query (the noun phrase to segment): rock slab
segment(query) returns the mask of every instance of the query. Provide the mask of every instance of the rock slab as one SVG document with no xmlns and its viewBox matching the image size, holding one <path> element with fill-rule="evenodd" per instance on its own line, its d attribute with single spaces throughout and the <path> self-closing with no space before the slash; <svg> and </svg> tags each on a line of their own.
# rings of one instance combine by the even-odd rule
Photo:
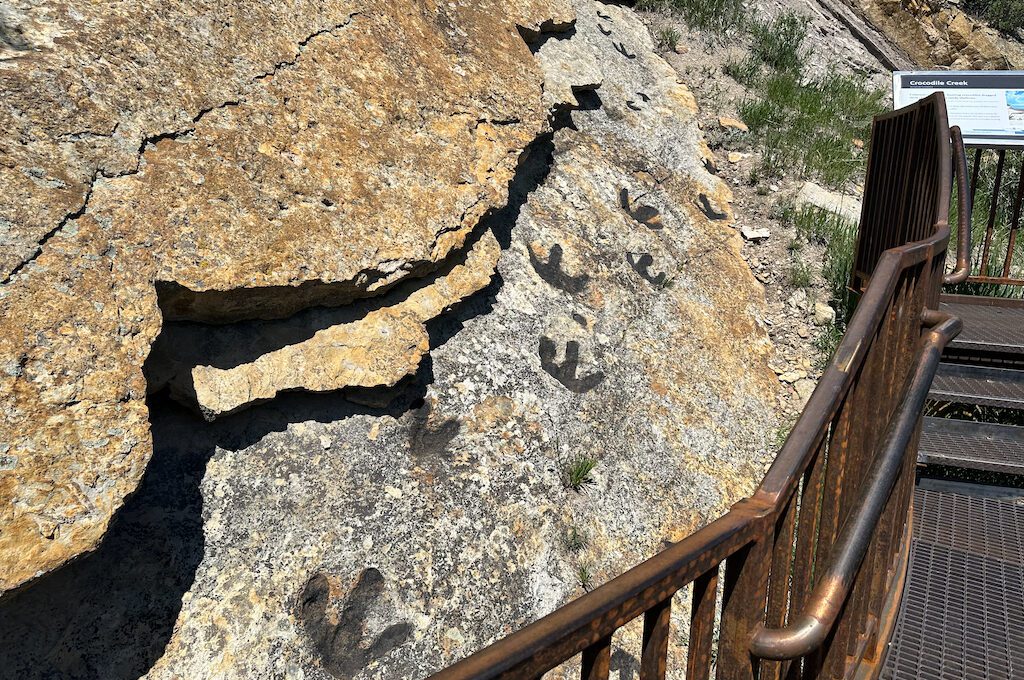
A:
<svg viewBox="0 0 1024 680">
<path fill-rule="evenodd" d="M 212 4 L 139 0 L 108 7 L 51 0 L 15 12 L 10 20 L 19 43 L 0 58 L 0 203 L 0 362 L 0 592 L 7 591 L 96 547 L 114 513 L 138 484 L 152 452 L 143 365 L 165 319 L 217 322 L 288 316 L 313 305 L 340 305 L 381 294 L 400 282 L 428 275 L 461 251 L 484 215 L 502 206 L 522 151 L 549 127 L 540 71 L 524 38 L 571 24 L 574 12 L 566 2 L 486 1 L 467 4 L 368 1 L 267 3 L 244 0 Z"/>
</svg>

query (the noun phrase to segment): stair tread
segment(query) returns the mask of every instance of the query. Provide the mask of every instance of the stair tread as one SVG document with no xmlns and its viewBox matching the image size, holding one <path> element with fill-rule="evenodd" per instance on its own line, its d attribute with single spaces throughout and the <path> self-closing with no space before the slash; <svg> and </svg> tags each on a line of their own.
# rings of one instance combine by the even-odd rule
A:
<svg viewBox="0 0 1024 680">
<path fill-rule="evenodd" d="M 1000 472 L 1012 474 L 1024 474 L 1024 427 L 927 417 L 923 425 L 918 457 L 919 462 L 962 468 Z"/>
<path fill-rule="evenodd" d="M 957 297 L 956 301 L 944 300 L 941 304 L 941 309 L 957 316 L 963 320 L 963 331 L 952 341 L 951 346 L 960 349 L 1002 353 L 1024 353 L 1024 307 L 1010 306 L 1012 301 L 1003 302 L 992 298 L 978 297 L 978 302 L 965 302 L 963 297 Z"/>
<path fill-rule="evenodd" d="M 939 401 L 983 405 L 1003 408 L 1024 409 L 1024 371 L 1020 370 L 958 364 L 940 363 L 929 394 L 930 399 Z"/>
</svg>

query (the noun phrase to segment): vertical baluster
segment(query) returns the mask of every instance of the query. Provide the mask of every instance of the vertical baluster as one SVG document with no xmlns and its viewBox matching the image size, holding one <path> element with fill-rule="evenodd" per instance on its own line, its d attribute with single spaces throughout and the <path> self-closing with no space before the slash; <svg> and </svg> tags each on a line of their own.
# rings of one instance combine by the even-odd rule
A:
<svg viewBox="0 0 1024 680">
<path fill-rule="evenodd" d="M 977 148 L 974 155 L 972 173 L 971 184 L 969 188 L 972 206 L 975 201 L 977 188 L 980 176 L 982 153 L 982 149 Z"/>
<path fill-rule="evenodd" d="M 1021 173 L 1019 181 L 1011 219 L 1010 232 L 1007 249 L 1007 254 L 1002 275 L 1004 277 L 1011 277 L 1013 256 L 1017 236 L 1020 225 L 1022 210 L 1022 206 L 1024 206 L 1024 159 L 1022 159 L 1021 168 Z"/>
<path fill-rule="evenodd" d="M 647 611 L 644 617 L 643 642 L 641 658 L 640 680 L 664 680 L 667 669 L 667 661 L 668 643 L 670 631 L 670 616 L 672 599 L 668 598 Z"/>
<path fill-rule="evenodd" d="M 904 272 L 895 291 L 893 306 L 895 313 L 893 323 L 889 330 L 890 338 L 886 361 L 886 375 L 890 376 L 884 399 L 886 406 L 881 423 L 889 423 L 902 396 L 902 387 L 909 364 L 907 356 L 914 346 L 908 343 L 919 334 L 919 315 L 913 307 L 911 289 L 913 277 Z M 877 628 L 877 619 L 881 605 L 887 597 L 892 560 L 891 555 L 895 527 L 902 518 L 893 514 L 893 509 L 898 506 L 899 489 L 895 487 L 876 530 L 879 534 L 878 544 L 871 549 L 865 561 L 866 568 L 870 570 L 870 581 L 864 593 L 864 601 L 861 605 L 859 630 L 867 630 L 872 640 L 876 631 L 870 628 L 869 624 Z"/>
<path fill-rule="evenodd" d="M 611 645 L 611 635 L 586 648 L 582 655 L 582 661 L 581 680 L 608 680 L 610 671 Z"/>
<path fill-rule="evenodd" d="M 718 583 L 719 566 L 717 565 L 693 582 L 693 591 L 689 635 L 687 674 L 688 680 L 707 680 L 710 673 Z"/>
<path fill-rule="evenodd" d="M 765 626 L 776 629 L 785 625 L 790 605 L 790 592 L 795 530 L 797 518 L 799 489 L 796 489 L 784 508 L 780 519 L 776 524 L 769 585 L 767 611 Z M 761 660 L 761 677 L 775 680 L 783 676 L 785 663 L 776 661 Z"/>
<path fill-rule="evenodd" d="M 751 635 L 755 624 L 764 621 L 767 595 L 767 580 L 771 559 L 773 525 L 763 520 L 757 537 L 752 543 L 730 557 L 726 562 L 717 675 L 718 680 L 753 680 L 759 677 L 759 663 L 751 655 L 749 649 Z"/>
<path fill-rule="evenodd" d="M 982 276 L 987 276 L 989 271 L 988 267 L 991 242 L 994 232 L 1001 186 L 1006 154 L 1006 150 L 1000 150 L 998 154 L 997 168 L 996 172 L 994 188 L 992 194 L 988 221 L 982 255 L 980 272 Z"/>
</svg>

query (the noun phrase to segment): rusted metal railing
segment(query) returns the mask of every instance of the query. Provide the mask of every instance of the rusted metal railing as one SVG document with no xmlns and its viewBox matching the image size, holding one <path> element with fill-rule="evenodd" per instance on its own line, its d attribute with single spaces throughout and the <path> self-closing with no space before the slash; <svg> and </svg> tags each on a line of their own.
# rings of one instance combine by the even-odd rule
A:
<svg viewBox="0 0 1024 680">
<path fill-rule="evenodd" d="M 966 280 L 970 284 L 983 284 L 1020 287 L 1024 285 L 1024 253 L 1018 252 L 1017 242 L 1024 209 L 1024 149 L 990 148 L 974 148 L 973 153 L 970 199 L 966 210 L 971 211 L 979 190 L 984 191 L 987 204 L 984 216 L 986 223 L 983 235 L 979 233 L 979 243 L 972 243 L 976 268 Z"/>
<path fill-rule="evenodd" d="M 875 120 L 853 285 L 864 293 L 834 358 L 759 488 L 723 517 L 588 594 L 436 675 L 433 679 L 537 678 L 580 654 L 584 680 L 608 679 L 613 635 L 624 625 L 643 616 L 640 678 L 650 680 L 666 677 L 670 636 L 670 613 L 675 595 L 686 588 L 691 600 L 686 678 L 706 680 L 714 671 L 719 679 L 874 677 L 895 618 L 908 554 L 910 514 L 921 409 L 944 346 L 959 332 L 959 320 L 936 311 L 946 260 L 953 148 L 958 148 L 959 188 L 965 189 L 965 164 L 955 131 L 952 146 L 942 94 Z M 961 259 L 954 277 L 961 277 L 967 260 Z M 970 240 L 962 219 L 960 239 Z"/>
</svg>

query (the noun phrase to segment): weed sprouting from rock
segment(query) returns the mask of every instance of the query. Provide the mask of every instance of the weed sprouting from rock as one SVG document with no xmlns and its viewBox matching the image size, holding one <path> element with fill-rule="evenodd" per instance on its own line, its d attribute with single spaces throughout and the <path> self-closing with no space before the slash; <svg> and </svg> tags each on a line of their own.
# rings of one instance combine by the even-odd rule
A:
<svg viewBox="0 0 1024 680">
<path fill-rule="evenodd" d="M 592 474 L 597 465 L 597 460 L 588 456 L 578 456 L 564 464 L 562 473 L 564 486 L 569 489 L 577 492 L 581 492 L 585 486 L 593 483 L 593 479 Z"/>
</svg>

